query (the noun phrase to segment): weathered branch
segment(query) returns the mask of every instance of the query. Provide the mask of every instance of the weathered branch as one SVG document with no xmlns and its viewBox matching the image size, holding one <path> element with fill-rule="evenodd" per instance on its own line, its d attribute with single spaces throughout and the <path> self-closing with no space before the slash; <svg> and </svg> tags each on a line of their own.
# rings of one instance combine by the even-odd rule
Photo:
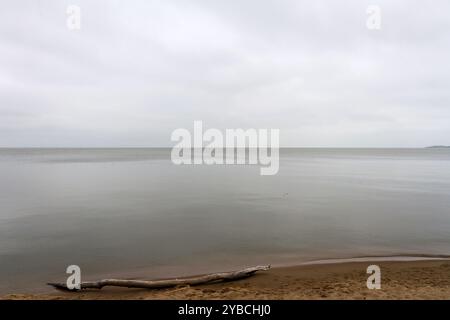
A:
<svg viewBox="0 0 450 320">
<path fill-rule="evenodd" d="M 258 271 L 265 271 L 270 269 L 270 265 L 265 266 L 256 266 L 236 271 L 216 273 L 186 278 L 179 278 L 163 280 L 132 280 L 108 279 L 92 282 L 82 282 L 80 285 L 81 289 L 101 289 L 106 286 L 111 286 L 133 288 L 140 288 L 153 289 L 166 288 L 180 286 L 207 284 L 209 283 L 223 281 L 233 281 L 251 276 Z M 76 289 L 72 290 L 67 288 L 66 283 L 49 283 L 47 284 L 54 287 L 54 288 L 71 291 L 77 291 Z"/>
</svg>

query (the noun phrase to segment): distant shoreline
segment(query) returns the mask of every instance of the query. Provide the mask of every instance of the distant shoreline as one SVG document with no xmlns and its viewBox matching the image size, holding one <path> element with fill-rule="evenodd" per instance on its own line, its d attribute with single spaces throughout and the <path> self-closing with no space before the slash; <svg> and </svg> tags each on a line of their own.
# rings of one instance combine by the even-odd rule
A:
<svg viewBox="0 0 450 320">
<path fill-rule="evenodd" d="M 450 146 L 441 145 L 437 145 L 435 146 L 431 146 L 425 147 L 430 149 L 443 148 L 450 148 Z"/>
<path fill-rule="evenodd" d="M 62 151 L 69 150 L 73 151 L 88 150 L 135 150 L 160 149 L 158 150 L 172 149 L 174 146 L 122 146 L 112 147 L 108 146 L 96 147 L 86 147 L 72 146 L 74 147 L 48 146 L 43 147 L 37 146 L 14 147 L 8 146 L 0 146 L 0 150 L 6 150 L 4 151 L 13 150 L 55 150 Z M 450 148 L 450 146 L 442 145 L 435 145 L 431 146 L 403 147 L 345 147 L 321 146 L 280 146 L 279 149 L 312 149 L 345 150 L 414 150 L 429 149 Z M 250 149 L 247 146 L 246 149 Z"/>
</svg>

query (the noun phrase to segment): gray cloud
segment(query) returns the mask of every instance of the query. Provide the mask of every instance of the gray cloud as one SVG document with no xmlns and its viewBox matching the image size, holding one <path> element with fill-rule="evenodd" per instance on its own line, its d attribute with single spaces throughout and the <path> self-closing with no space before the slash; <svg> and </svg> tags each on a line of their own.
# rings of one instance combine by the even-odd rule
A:
<svg viewBox="0 0 450 320">
<path fill-rule="evenodd" d="M 237 1 L 202 0 L 184 1 L 92 1 L 20 0 L 4 4 L 0 17 L 0 147 L 44 146 L 170 146 L 170 132 L 179 127 L 191 128 L 194 120 L 203 120 L 206 127 L 229 128 L 280 128 L 282 146 L 390 147 L 413 147 L 436 144 L 450 144 L 450 65 L 447 61 L 450 54 L 450 2 L 439 0 L 425 6 L 422 1 L 381 1 L 373 2 L 353 0 L 344 2 L 283 0 L 267 2 L 253 0 Z M 81 7 L 82 27 L 78 32 L 66 28 L 66 8 L 70 3 Z M 369 4 L 379 5 L 382 11 L 382 30 L 368 30 L 366 9 Z"/>
</svg>

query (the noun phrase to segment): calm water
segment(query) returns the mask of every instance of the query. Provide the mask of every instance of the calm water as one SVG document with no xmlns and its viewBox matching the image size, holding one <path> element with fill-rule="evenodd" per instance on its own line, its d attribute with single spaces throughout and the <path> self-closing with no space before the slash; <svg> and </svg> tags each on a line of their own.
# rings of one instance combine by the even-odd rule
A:
<svg viewBox="0 0 450 320">
<path fill-rule="evenodd" d="M 259 176 L 259 166 L 175 166 L 170 162 L 170 149 L 0 149 L 0 292 L 22 292 L 43 289 L 46 282 L 65 279 L 65 269 L 70 263 L 81 266 L 84 280 L 109 275 L 117 276 L 156 277 L 221 270 L 259 263 L 286 263 L 324 258 L 400 254 L 450 254 L 450 149 L 282 149 L 279 174 L 274 176 Z"/>
</svg>

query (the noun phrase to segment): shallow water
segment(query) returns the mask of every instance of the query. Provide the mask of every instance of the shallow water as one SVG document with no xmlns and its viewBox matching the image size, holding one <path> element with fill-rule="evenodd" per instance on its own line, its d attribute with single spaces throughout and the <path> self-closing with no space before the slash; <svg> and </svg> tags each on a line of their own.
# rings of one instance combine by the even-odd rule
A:
<svg viewBox="0 0 450 320">
<path fill-rule="evenodd" d="M 261 176 L 257 165 L 175 166 L 170 162 L 170 149 L 0 149 L 0 292 L 22 292 L 42 289 L 46 282 L 65 278 L 65 268 L 73 263 L 81 266 L 83 279 L 105 275 L 142 276 L 155 277 L 222 270 L 256 263 L 273 264 L 286 262 L 359 256 L 405 254 L 450 254 L 450 149 L 281 149 L 280 170 L 276 176 Z"/>
</svg>

